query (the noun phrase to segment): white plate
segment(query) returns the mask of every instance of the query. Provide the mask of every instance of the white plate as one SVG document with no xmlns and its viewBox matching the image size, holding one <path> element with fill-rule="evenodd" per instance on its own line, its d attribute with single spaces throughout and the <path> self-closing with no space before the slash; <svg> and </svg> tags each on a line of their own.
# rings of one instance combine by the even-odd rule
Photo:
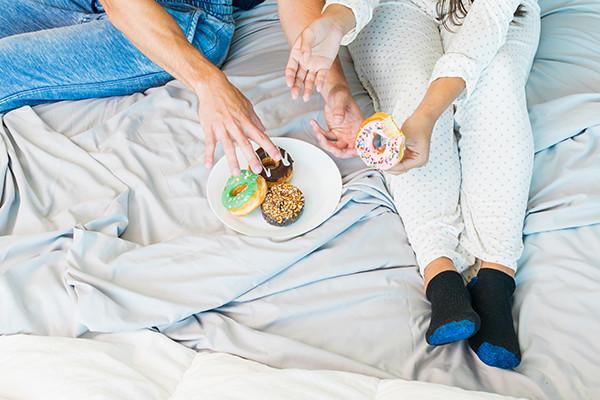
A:
<svg viewBox="0 0 600 400">
<path fill-rule="evenodd" d="M 236 231 L 249 236 L 267 237 L 275 239 L 285 239 L 300 235 L 318 226 L 330 216 L 338 205 L 341 196 L 342 184 L 340 172 L 334 162 L 325 152 L 311 144 L 297 139 L 287 138 L 272 138 L 273 142 L 287 151 L 293 159 L 293 176 L 289 183 L 299 187 L 305 198 L 305 206 L 302 214 L 296 222 L 288 226 L 279 227 L 268 224 L 263 218 L 259 209 L 244 217 L 238 217 L 230 214 L 221 202 L 221 195 L 224 187 L 230 175 L 226 158 L 222 157 L 213 168 L 208 178 L 207 195 L 210 206 L 217 217 L 226 225 Z M 237 149 L 238 158 L 242 168 L 247 168 L 247 161 L 241 151 Z"/>
</svg>

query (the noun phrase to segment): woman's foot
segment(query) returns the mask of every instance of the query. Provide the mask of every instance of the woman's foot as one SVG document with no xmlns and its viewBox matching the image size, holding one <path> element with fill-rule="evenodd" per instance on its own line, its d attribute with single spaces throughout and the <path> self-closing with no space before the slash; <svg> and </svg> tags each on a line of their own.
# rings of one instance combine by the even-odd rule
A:
<svg viewBox="0 0 600 400">
<path fill-rule="evenodd" d="M 494 269 L 484 268 L 478 272 L 477 277 L 472 280 L 468 286 L 472 299 L 473 308 L 479 315 L 481 319 L 481 328 L 469 341 L 470 346 L 480 359 L 487 365 L 505 369 L 513 369 L 521 362 L 521 355 L 518 340 L 514 327 L 512 315 L 512 296 L 515 289 L 515 283 L 513 278 L 505 273 Z"/>
<path fill-rule="evenodd" d="M 464 284 L 462 276 L 457 271 L 444 271 L 434 276 L 428 283 L 426 291 L 426 297 L 431 303 L 432 311 L 430 325 L 426 334 L 426 341 L 432 346 L 442 345 L 466 339 L 474 335 L 480 327 L 480 318 L 472 307 L 469 293 Z"/>
</svg>

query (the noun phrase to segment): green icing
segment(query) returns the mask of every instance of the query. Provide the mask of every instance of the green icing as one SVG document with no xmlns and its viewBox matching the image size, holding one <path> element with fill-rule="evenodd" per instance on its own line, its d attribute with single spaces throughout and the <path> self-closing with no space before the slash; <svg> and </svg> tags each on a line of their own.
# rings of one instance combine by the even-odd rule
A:
<svg viewBox="0 0 600 400">
<path fill-rule="evenodd" d="M 250 171 L 243 169 L 241 172 L 240 176 L 231 176 L 228 180 L 223 190 L 221 198 L 223 206 L 228 209 L 234 209 L 239 208 L 251 198 L 255 194 L 258 189 L 258 175 Z M 232 195 L 235 189 L 244 186 L 245 184 L 246 188 L 236 195 Z"/>
</svg>

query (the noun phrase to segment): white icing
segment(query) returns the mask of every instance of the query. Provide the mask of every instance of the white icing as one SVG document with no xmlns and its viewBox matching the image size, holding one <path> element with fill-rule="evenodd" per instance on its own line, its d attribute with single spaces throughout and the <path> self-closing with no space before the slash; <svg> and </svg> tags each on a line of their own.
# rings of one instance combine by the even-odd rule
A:
<svg viewBox="0 0 600 400">
<path fill-rule="evenodd" d="M 289 153 L 285 152 L 283 157 L 282 162 L 284 166 L 289 166 L 290 164 L 290 162 L 288 160 L 288 154 Z"/>
</svg>

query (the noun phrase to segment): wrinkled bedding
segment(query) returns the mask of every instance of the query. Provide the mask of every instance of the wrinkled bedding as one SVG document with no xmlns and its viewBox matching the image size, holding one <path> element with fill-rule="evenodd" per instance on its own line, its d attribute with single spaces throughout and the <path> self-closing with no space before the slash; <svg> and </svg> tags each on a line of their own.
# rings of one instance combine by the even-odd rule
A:
<svg viewBox="0 0 600 400">
<path fill-rule="evenodd" d="M 422 340 L 430 311 L 405 233 L 378 172 L 362 170 L 358 160 L 336 161 L 345 177 L 342 203 L 330 220 L 302 237 L 282 242 L 240 236 L 222 226 L 210 211 L 204 193 L 208 171 L 202 165 L 202 132 L 195 118 L 196 99 L 177 82 L 133 96 L 60 103 L 20 109 L 4 115 L 0 141 L 0 232 L 0 334 L 26 333 L 71 337 L 150 328 L 191 349 L 229 353 L 276 367 L 333 370 L 364 374 L 379 378 L 403 378 L 534 399 L 588 399 L 600 397 L 600 369 L 598 365 L 600 321 L 598 314 L 600 269 L 596 251 L 600 242 L 600 185 L 596 184 L 600 163 L 600 30 L 600 3 L 594 0 L 542 0 L 542 40 L 528 87 L 529 100 L 536 145 L 535 169 L 525 230 L 525 253 L 521 261 L 514 307 L 524 359 L 517 371 L 502 371 L 484 366 L 463 344 L 431 349 Z M 224 71 L 252 100 L 271 135 L 295 137 L 315 143 L 307 121 L 320 116 L 321 100 L 292 102 L 281 76 L 288 50 L 272 2 L 239 16 L 235 41 Z M 366 114 L 372 108 L 344 53 L 345 66 L 355 93 Z"/>
<path fill-rule="evenodd" d="M 28 336 L 20 335 L 6 338 L 0 342 L 0 397 L 16 400 L 52 399 L 169 400 L 219 400 L 308 399 L 331 400 L 345 399 L 366 400 L 387 400 L 403 398 L 462 400 L 507 400 L 514 399 L 493 394 L 467 391 L 441 385 L 395 379 L 383 380 L 367 376 L 338 371 L 287 369 L 275 369 L 252 361 L 221 353 L 195 352 L 171 341 L 157 333 L 143 331 L 131 333 L 95 335 L 93 339 L 78 339 Z"/>
</svg>

